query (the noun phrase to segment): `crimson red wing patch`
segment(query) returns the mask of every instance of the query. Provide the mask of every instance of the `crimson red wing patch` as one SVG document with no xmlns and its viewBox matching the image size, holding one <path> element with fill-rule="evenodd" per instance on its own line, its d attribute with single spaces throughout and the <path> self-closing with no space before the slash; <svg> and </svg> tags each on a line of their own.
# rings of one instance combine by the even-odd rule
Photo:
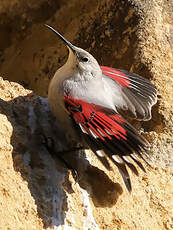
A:
<svg viewBox="0 0 173 230">
<path fill-rule="evenodd" d="M 112 68 L 104 66 L 100 66 L 101 69 L 103 73 L 104 74 L 112 78 L 117 81 L 120 85 L 127 87 L 130 87 L 130 78 L 122 72 L 114 68 Z"/>
<path fill-rule="evenodd" d="M 97 105 L 85 102 L 81 100 L 77 100 L 66 95 L 65 100 L 65 106 L 69 114 L 72 118 L 78 127 L 79 131 L 83 134 L 85 140 L 93 151 L 101 161 L 105 154 L 115 163 L 119 170 L 121 174 L 126 186 L 129 192 L 131 189 L 131 184 L 129 175 L 126 166 L 127 166 L 138 176 L 138 172 L 133 162 L 137 163 L 140 168 L 144 171 L 146 171 L 142 165 L 133 153 L 136 152 L 138 156 L 142 158 L 141 152 L 147 148 L 148 144 L 146 140 L 142 137 L 138 135 L 137 131 L 129 124 L 118 114 L 114 111 Z"/>
</svg>

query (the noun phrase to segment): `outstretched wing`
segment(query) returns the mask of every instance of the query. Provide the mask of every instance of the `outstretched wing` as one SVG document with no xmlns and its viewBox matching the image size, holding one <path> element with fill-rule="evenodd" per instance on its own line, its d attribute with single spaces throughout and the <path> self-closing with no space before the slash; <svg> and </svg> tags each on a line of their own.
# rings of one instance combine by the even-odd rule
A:
<svg viewBox="0 0 173 230">
<path fill-rule="evenodd" d="M 142 120 L 147 120 L 151 119 L 151 108 L 157 101 L 157 91 L 155 86 L 148 80 L 138 75 L 122 70 L 118 70 L 113 68 L 102 66 L 101 67 L 103 73 L 103 77 L 110 80 L 110 78 L 115 82 L 113 83 L 122 89 L 118 91 L 121 93 L 117 96 L 119 96 L 123 102 L 122 106 L 119 104 L 115 102 L 115 106 L 120 109 L 126 110 L 130 111 L 131 115 L 137 119 Z"/>
<path fill-rule="evenodd" d="M 89 146 L 92 150 L 99 158 L 103 156 L 103 152 L 113 161 L 118 168 L 121 174 L 128 191 L 131 191 L 131 184 L 129 174 L 126 168 L 127 165 L 137 176 L 138 172 L 134 164 L 134 161 L 144 172 L 145 170 L 139 160 L 132 153 L 136 152 L 138 156 L 142 158 L 141 152 L 147 149 L 149 144 L 143 137 L 139 135 L 135 129 L 122 118 L 119 114 L 112 110 L 97 105 L 74 99 L 66 95 L 65 100 L 65 105 L 68 112 L 76 124 L 79 130 L 83 135 L 85 139 Z"/>
</svg>

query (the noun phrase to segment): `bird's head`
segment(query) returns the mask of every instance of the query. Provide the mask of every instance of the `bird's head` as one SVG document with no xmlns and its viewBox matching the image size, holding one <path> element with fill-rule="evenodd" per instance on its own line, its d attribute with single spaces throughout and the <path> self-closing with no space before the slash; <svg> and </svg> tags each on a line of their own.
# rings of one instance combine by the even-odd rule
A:
<svg viewBox="0 0 173 230">
<path fill-rule="evenodd" d="M 86 51 L 81 48 L 77 47 L 72 44 L 58 32 L 55 29 L 48 25 L 46 25 L 47 27 L 57 35 L 58 35 L 61 40 L 65 43 L 69 50 L 69 56 L 66 64 L 71 68 L 73 68 L 75 72 L 76 71 L 77 71 L 85 75 L 88 73 L 88 77 L 90 75 L 94 77 L 99 76 L 101 76 L 101 70 L 99 65 L 97 61 L 90 53 Z"/>
</svg>

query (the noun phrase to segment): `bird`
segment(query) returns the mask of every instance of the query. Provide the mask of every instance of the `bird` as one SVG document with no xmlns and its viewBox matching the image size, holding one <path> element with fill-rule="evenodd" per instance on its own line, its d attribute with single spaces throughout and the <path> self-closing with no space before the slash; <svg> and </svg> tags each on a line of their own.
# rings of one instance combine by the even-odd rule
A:
<svg viewBox="0 0 173 230">
<path fill-rule="evenodd" d="M 151 108 L 157 101 L 157 89 L 150 81 L 136 74 L 127 71 L 105 66 L 100 66 L 95 58 L 87 51 L 74 45 L 52 27 L 46 24 L 45 26 L 56 34 L 66 45 L 69 51 L 68 59 L 65 64 L 58 69 L 50 82 L 48 89 L 48 99 L 50 106 L 52 112 L 60 123 L 65 133 L 73 140 L 82 145 L 84 149 L 90 148 L 93 152 L 104 165 L 104 159 L 110 159 L 117 167 L 121 175 L 128 192 L 132 191 L 131 181 L 128 170 L 131 169 L 134 174 L 138 175 L 138 171 L 136 165 L 146 172 L 141 159 L 145 160 L 142 153 L 149 150 L 150 146 L 149 142 L 127 121 L 123 118 L 122 113 L 126 113 L 131 117 L 143 121 L 151 120 Z"/>
</svg>

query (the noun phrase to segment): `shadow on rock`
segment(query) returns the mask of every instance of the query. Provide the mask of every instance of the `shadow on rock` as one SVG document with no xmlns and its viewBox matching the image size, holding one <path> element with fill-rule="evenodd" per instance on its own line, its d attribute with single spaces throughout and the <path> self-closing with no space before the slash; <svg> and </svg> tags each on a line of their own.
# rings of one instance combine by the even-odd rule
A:
<svg viewBox="0 0 173 230">
<path fill-rule="evenodd" d="M 82 180 L 79 182 L 80 186 L 86 189 L 86 186 L 85 181 L 86 181 L 90 188 L 91 188 L 90 192 L 89 192 L 95 206 L 98 207 L 111 207 L 116 204 L 117 201 L 119 197 L 123 192 L 122 188 L 119 183 L 115 183 L 111 180 L 109 178 L 104 172 L 96 167 L 89 165 L 91 166 L 88 166 L 85 172 L 85 174 L 86 180 Z"/>
<path fill-rule="evenodd" d="M 119 197 L 123 192 L 122 188 L 119 183 L 116 183 L 111 180 L 104 171 L 92 165 L 89 162 L 86 158 L 86 153 L 82 150 L 78 152 L 77 152 L 72 155 L 70 153 L 66 155 L 66 160 L 71 163 L 72 167 L 76 169 L 77 169 L 78 175 L 78 179 L 77 177 L 76 183 L 78 183 L 80 187 L 86 190 L 90 196 L 93 202 L 96 207 L 110 207 L 116 204 L 117 201 Z M 68 193 L 71 190 L 67 190 Z M 105 171 L 107 171 L 106 167 Z"/>
<path fill-rule="evenodd" d="M 11 138 L 11 144 L 13 147 L 12 158 L 13 156 L 13 165 L 15 170 L 21 173 L 21 176 L 28 182 L 28 186 L 37 206 L 38 215 L 42 220 L 45 228 L 55 226 L 64 225 L 65 213 L 68 209 L 66 192 L 70 193 L 74 192 L 70 184 L 66 183 L 67 171 L 59 160 L 57 155 L 52 156 L 45 147 L 44 136 L 54 138 L 56 153 L 63 148 L 67 150 L 69 146 L 55 119 L 50 113 L 48 104 L 46 99 L 41 98 L 33 94 L 30 94 L 26 96 L 21 96 L 7 102 L 1 99 L 0 100 L 0 112 L 6 115 L 13 128 L 13 132 Z M 115 204 L 119 196 L 122 192 L 122 189 L 119 184 L 113 183 L 105 173 L 99 169 L 89 164 L 85 157 L 79 157 L 79 153 L 78 151 L 71 154 L 65 154 L 64 157 L 78 172 L 81 179 L 76 182 L 83 188 L 88 191 L 96 206 L 111 206 Z"/>
<path fill-rule="evenodd" d="M 64 179 L 64 171 L 61 166 L 60 168 L 51 156 L 46 150 L 42 142 L 42 137 L 40 133 L 39 128 L 36 117 L 32 118 L 34 114 L 33 106 L 31 102 L 34 98 L 34 95 L 29 95 L 25 97 L 19 97 L 7 102 L 0 99 L 0 105 L 1 113 L 6 115 L 13 128 L 13 132 L 11 136 L 11 144 L 13 147 L 12 158 L 13 156 L 13 166 L 16 171 L 21 173 L 21 175 L 28 183 L 28 187 L 35 202 L 37 206 L 37 211 L 39 216 L 43 222 L 44 228 L 55 226 L 64 225 L 65 212 L 68 208 L 67 207 L 66 193 L 64 191 L 62 187 L 62 183 Z M 63 213 L 62 210 L 62 205 L 63 206 Z"/>
</svg>

